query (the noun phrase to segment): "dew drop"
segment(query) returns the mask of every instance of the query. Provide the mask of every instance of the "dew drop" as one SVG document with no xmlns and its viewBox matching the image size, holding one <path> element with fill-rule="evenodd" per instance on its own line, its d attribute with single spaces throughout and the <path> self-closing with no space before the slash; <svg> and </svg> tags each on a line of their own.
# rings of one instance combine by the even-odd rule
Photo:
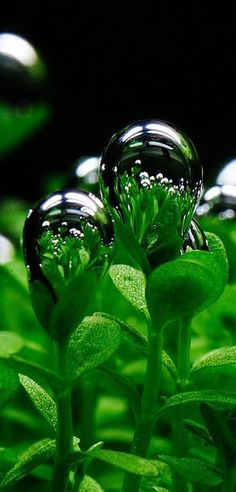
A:
<svg viewBox="0 0 236 492">
<path fill-rule="evenodd" d="M 5 32 L 0 33 L 0 131 L 1 135 L 0 150 L 0 155 L 4 154 L 13 150 L 16 145 L 43 126 L 48 120 L 50 113 L 48 82 L 48 76 L 46 66 L 41 56 L 30 42 L 26 39 L 16 34 Z"/>
<path fill-rule="evenodd" d="M 149 247 L 147 240 L 149 229 L 153 230 L 153 223 L 159 229 L 162 224 L 162 208 L 167 199 L 171 204 L 171 221 L 175 221 L 179 236 L 183 239 L 191 221 L 201 193 L 202 179 L 202 167 L 193 143 L 183 132 L 166 122 L 158 120 L 145 120 L 133 123 L 112 136 L 102 155 L 100 169 L 101 194 L 105 202 L 111 210 L 115 208 L 121 219 L 130 226 L 134 234 L 143 248 L 147 251 Z M 156 233 L 156 247 L 162 234 Z M 150 236 L 153 248 L 155 246 L 153 232 Z M 174 206 L 176 210 L 176 218 L 172 219 Z M 166 221 L 164 226 L 167 231 L 168 225 Z"/>
<path fill-rule="evenodd" d="M 95 271 L 99 279 L 104 275 L 112 260 L 114 252 L 114 243 L 113 224 L 101 201 L 91 194 L 76 190 L 69 189 L 56 192 L 39 201 L 34 208 L 30 210 L 24 224 L 23 237 L 23 250 L 26 264 L 29 274 L 29 280 L 31 284 L 36 280 L 43 283 L 49 290 L 55 303 L 63 288 L 83 272 L 91 269 Z"/>
</svg>

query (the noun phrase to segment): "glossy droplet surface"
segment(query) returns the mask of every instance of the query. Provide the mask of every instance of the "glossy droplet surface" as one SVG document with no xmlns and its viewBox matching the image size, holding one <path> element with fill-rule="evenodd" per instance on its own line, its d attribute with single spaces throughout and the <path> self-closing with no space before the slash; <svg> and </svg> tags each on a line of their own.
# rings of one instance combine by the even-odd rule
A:
<svg viewBox="0 0 236 492">
<path fill-rule="evenodd" d="M 185 236 L 182 249 L 181 252 L 182 254 L 189 251 L 196 250 L 203 250 L 207 251 L 208 249 L 208 242 L 205 234 L 203 230 L 196 220 L 197 219 L 192 219 L 190 226 Z"/>
<path fill-rule="evenodd" d="M 0 34 L 0 131 L 1 135 L 0 148 L 0 155 L 12 151 L 15 146 L 38 129 L 47 121 L 50 114 L 50 109 L 48 101 L 48 82 L 46 66 L 41 56 L 30 42 L 20 35 L 4 32 Z"/>
<path fill-rule="evenodd" d="M 29 282 L 40 281 L 49 289 L 55 303 L 66 286 L 84 271 L 93 270 L 100 279 L 109 267 L 114 253 L 114 244 L 113 225 L 110 217 L 105 210 L 100 200 L 94 196 L 81 191 L 73 190 L 63 190 L 52 194 L 38 203 L 29 213 L 24 225 L 23 238 L 23 249 L 26 263 L 29 273 Z"/>
<path fill-rule="evenodd" d="M 157 120 L 146 120 L 136 122 L 121 130 L 111 138 L 101 158 L 100 176 L 102 195 L 106 202 L 116 209 L 123 221 L 130 226 L 134 234 L 147 253 L 157 246 L 163 233 L 162 228 L 168 229 L 168 216 L 170 225 L 174 223 L 179 235 L 183 238 L 188 228 L 200 196 L 202 183 L 202 168 L 195 147 L 189 138 L 171 124 Z"/>
</svg>

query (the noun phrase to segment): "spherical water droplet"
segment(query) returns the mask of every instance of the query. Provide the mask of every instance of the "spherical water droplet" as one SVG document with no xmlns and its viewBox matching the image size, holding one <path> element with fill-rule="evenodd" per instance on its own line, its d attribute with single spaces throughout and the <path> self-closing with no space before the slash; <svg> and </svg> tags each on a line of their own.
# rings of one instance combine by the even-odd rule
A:
<svg viewBox="0 0 236 492">
<path fill-rule="evenodd" d="M 146 120 L 134 123 L 121 130 L 111 138 L 102 156 L 100 170 L 102 195 L 107 204 L 115 208 L 122 220 L 129 225 L 141 245 L 148 252 L 149 247 L 154 248 L 159 244 L 161 234 L 159 233 L 163 223 L 163 206 L 168 199 L 172 211 L 169 213 L 170 221 L 174 222 L 179 235 L 182 239 L 188 228 L 200 196 L 202 183 L 202 167 L 193 144 L 189 138 L 171 124 L 156 120 L 150 121 Z M 153 234 L 149 234 L 153 227 L 154 223 L 157 229 L 155 242 L 153 239 Z M 147 240 L 149 235 L 152 239 L 150 246 Z M 165 219 L 165 229 L 167 230 L 168 225 Z"/>
<path fill-rule="evenodd" d="M 206 236 L 204 232 L 196 220 L 197 219 L 192 219 L 190 226 L 185 236 L 182 249 L 181 252 L 182 254 L 189 251 L 194 250 L 203 250 L 207 251 L 208 249 L 208 242 Z"/>
<path fill-rule="evenodd" d="M 94 196 L 81 191 L 69 189 L 53 193 L 39 202 L 29 213 L 24 225 L 23 236 L 23 249 L 26 263 L 29 273 L 29 280 L 31 284 L 36 281 L 43 283 L 49 290 L 55 303 L 58 299 L 63 289 L 84 271 L 95 271 L 99 279 L 104 275 L 111 262 L 114 252 L 114 244 L 113 225 L 110 217 L 105 210 L 100 200 Z"/>
<path fill-rule="evenodd" d="M 48 119 L 50 112 L 48 98 L 47 70 L 41 56 L 29 41 L 20 36 L 15 34 L 5 32 L 0 34 L 0 131 L 1 135 L 0 148 L 0 155 L 12 151 L 14 147 L 24 139 L 40 128 Z"/>
</svg>

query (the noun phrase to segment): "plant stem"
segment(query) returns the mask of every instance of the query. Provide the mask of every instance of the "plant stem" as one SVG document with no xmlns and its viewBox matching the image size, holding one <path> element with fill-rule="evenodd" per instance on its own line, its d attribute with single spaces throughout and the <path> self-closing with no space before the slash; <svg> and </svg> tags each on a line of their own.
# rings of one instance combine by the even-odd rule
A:
<svg viewBox="0 0 236 492">
<path fill-rule="evenodd" d="M 235 490 L 236 476 L 236 472 L 235 463 L 233 463 L 232 462 L 231 467 L 226 467 L 226 468 L 223 481 L 222 484 L 221 492 L 234 492 Z"/>
<path fill-rule="evenodd" d="M 131 448 L 131 453 L 138 456 L 146 457 L 148 450 L 155 422 L 154 411 L 156 409 L 161 377 L 161 358 L 163 342 L 163 335 L 162 331 L 156 332 L 150 330 L 148 340 L 148 349 L 146 370 L 145 377 L 140 414 L 136 425 Z M 141 481 L 141 476 L 128 473 L 125 474 L 122 492 L 137 492 Z"/>
<path fill-rule="evenodd" d="M 72 421 L 71 402 L 71 389 L 66 387 L 64 391 L 57 396 L 56 405 L 57 403 L 57 432 L 56 455 L 55 465 L 52 480 L 52 485 L 51 492 L 66 492 L 66 490 L 69 478 L 70 469 L 70 465 L 66 463 L 65 459 L 68 454 L 72 451 L 73 443 Z M 58 375 L 66 381 L 67 374 L 67 355 L 68 343 L 55 342 L 55 356 Z"/>
<path fill-rule="evenodd" d="M 190 368 L 190 358 L 191 336 L 191 328 L 189 319 L 182 319 L 179 327 L 178 350 L 178 362 L 177 360 L 178 377 L 176 391 L 178 393 L 185 391 L 188 384 Z M 183 413 L 182 408 L 178 408 L 175 413 L 174 424 L 173 452 L 174 456 L 179 457 L 186 456 L 188 445 L 188 433 L 183 424 Z M 174 492 L 188 492 L 188 485 L 185 479 L 177 473 L 174 474 Z"/>
</svg>

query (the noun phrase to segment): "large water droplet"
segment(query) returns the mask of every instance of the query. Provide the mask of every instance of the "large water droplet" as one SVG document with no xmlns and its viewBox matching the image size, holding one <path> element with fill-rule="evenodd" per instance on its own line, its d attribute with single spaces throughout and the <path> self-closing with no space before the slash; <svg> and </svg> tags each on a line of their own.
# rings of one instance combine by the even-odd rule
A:
<svg viewBox="0 0 236 492">
<path fill-rule="evenodd" d="M 29 282 L 39 281 L 48 288 L 55 303 L 68 284 L 85 271 L 94 271 L 99 279 L 104 275 L 111 262 L 114 252 L 114 244 L 113 225 L 100 200 L 91 194 L 75 190 L 64 190 L 53 193 L 39 202 L 29 213 L 24 225 L 23 238 L 23 249 L 26 263 L 29 273 Z"/>
<path fill-rule="evenodd" d="M 169 234 L 173 234 L 173 223 L 179 236 L 183 239 L 191 221 L 201 193 L 202 179 L 202 167 L 193 143 L 184 133 L 170 124 L 159 120 L 147 120 L 136 122 L 121 130 L 111 138 L 102 156 L 100 170 L 102 196 L 106 202 L 116 209 L 122 220 L 131 227 L 132 231 L 147 254 L 158 246 L 162 237 L 168 234 L 168 220 L 169 222 Z M 165 234 L 162 232 L 165 227 Z"/>
<path fill-rule="evenodd" d="M 209 249 L 208 246 L 208 242 L 205 234 L 203 230 L 196 220 L 197 219 L 192 219 L 190 226 L 185 236 L 181 253 L 183 253 L 194 250 L 203 250 L 207 251 Z"/>
<path fill-rule="evenodd" d="M 0 156 L 13 150 L 15 146 L 41 127 L 48 119 L 50 112 L 48 97 L 48 81 L 46 67 L 41 56 L 30 42 L 21 36 L 14 34 L 5 32 L 0 34 L 0 132 L 1 136 L 0 147 Z"/>
</svg>

